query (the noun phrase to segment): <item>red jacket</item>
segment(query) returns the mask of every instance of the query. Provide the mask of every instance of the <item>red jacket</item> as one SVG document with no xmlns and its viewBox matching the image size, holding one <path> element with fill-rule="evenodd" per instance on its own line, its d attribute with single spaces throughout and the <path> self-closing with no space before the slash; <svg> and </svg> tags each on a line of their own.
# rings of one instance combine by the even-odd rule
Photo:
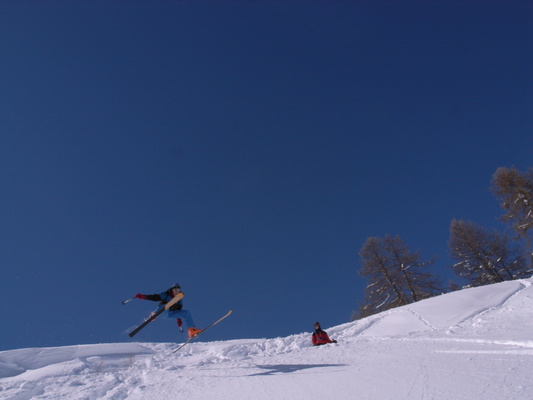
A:
<svg viewBox="0 0 533 400">
<path fill-rule="evenodd" d="M 315 331 L 312 336 L 312 340 L 313 346 L 321 345 L 330 343 L 334 343 L 329 337 L 327 333 L 324 331 L 320 329 Z"/>
</svg>

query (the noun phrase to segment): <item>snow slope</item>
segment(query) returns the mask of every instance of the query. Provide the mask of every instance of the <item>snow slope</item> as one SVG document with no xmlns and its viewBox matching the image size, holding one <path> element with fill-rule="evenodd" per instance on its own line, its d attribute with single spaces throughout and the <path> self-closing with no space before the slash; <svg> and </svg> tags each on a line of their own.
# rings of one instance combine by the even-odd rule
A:
<svg viewBox="0 0 533 400">
<path fill-rule="evenodd" d="M 135 399 L 239 400 L 306 399 L 484 399 L 533 399 L 533 278 L 464 290 L 440 296 L 349 323 L 327 329 L 331 337 L 338 340 L 338 344 L 316 347 L 310 346 L 310 332 L 282 338 L 193 343 L 176 354 L 169 354 L 176 347 L 175 343 L 140 344 L 136 343 L 100 344 L 49 348 L 20 349 L 0 352 L 0 398 L 14 400 L 41 399 L 106 399 L 110 400 Z"/>
</svg>

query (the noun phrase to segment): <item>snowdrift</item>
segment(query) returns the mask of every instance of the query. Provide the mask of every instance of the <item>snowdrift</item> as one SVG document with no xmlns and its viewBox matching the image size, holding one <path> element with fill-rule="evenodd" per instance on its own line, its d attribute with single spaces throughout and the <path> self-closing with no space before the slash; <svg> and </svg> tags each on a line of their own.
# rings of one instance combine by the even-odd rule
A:
<svg viewBox="0 0 533 400">
<path fill-rule="evenodd" d="M 176 343 L 125 343 L 84 345 L 50 348 L 20 349 L 0 352 L 0 398 L 15 400 L 38 399 L 107 399 L 111 400 L 164 398 L 169 399 L 307 399 L 311 398 L 360 399 L 533 399 L 533 295 L 532 278 L 464 290 L 440 296 L 349 323 L 327 329 L 329 336 L 338 340 L 337 344 L 318 347 L 311 347 L 310 332 L 274 339 L 244 339 L 220 342 L 194 342 L 175 354 L 169 354 L 176 347 Z"/>
</svg>

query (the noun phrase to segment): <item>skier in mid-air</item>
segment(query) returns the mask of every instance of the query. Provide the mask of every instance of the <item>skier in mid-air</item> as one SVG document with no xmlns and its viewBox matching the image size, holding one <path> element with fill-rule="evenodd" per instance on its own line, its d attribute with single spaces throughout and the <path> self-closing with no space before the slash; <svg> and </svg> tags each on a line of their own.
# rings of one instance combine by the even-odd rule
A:
<svg viewBox="0 0 533 400">
<path fill-rule="evenodd" d="M 314 326 L 315 330 L 313 334 L 312 335 L 312 340 L 313 346 L 317 346 L 326 344 L 331 343 L 337 343 L 337 341 L 335 340 L 331 340 L 328 335 L 326 331 L 322 330 L 319 322 L 315 322 Z"/>
<path fill-rule="evenodd" d="M 182 300 L 179 300 L 176 304 L 172 305 L 169 309 L 162 313 L 161 317 L 165 319 L 176 319 L 178 325 L 181 329 L 181 320 L 185 321 L 188 328 L 188 333 L 189 337 L 193 337 L 199 333 L 202 329 L 196 329 L 194 321 L 189 310 L 183 310 Z M 164 292 L 157 294 L 145 294 L 137 293 L 134 298 L 143 300 L 158 301 L 159 305 L 153 314 L 162 309 L 169 301 L 182 292 L 179 284 L 174 284 L 173 286 Z"/>
</svg>

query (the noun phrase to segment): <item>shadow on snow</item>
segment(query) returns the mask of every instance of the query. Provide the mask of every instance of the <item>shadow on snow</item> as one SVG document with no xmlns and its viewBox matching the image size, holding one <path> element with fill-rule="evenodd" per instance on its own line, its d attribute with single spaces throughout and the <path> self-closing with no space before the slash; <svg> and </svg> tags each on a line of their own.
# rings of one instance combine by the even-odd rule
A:
<svg viewBox="0 0 533 400">
<path fill-rule="evenodd" d="M 278 374 L 284 374 L 291 373 L 308 369 L 316 368 L 339 367 L 346 366 L 346 364 L 278 364 L 274 365 L 256 365 L 257 368 L 266 370 L 267 371 L 248 375 L 249 376 L 264 376 Z"/>
</svg>

